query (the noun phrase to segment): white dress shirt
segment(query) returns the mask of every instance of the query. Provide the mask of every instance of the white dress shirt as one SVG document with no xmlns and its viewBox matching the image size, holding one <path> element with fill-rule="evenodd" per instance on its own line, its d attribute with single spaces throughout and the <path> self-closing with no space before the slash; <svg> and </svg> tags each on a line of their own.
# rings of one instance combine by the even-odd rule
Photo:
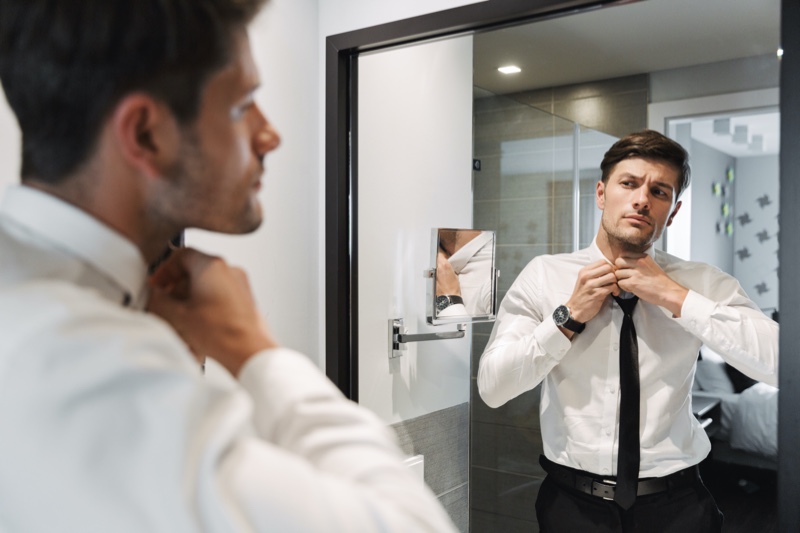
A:
<svg viewBox="0 0 800 533">
<path fill-rule="evenodd" d="M 535 257 L 523 270 L 504 298 L 490 340 L 479 364 L 478 383 L 480 395 L 489 406 L 497 407 L 541 383 L 540 421 L 545 457 L 560 464 L 601 475 L 615 475 L 617 466 L 619 395 L 619 336 L 624 313 L 609 296 L 597 316 L 587 322 L 585 330 L 569 340 L 553 322 L 552 312 L 571 297 L 580 268 L 604 258 L 595 242 L 590 247 L 573 253 Z M 762 382 L 777 384 L 778 326 L 749 300 L 736 279 L 709 265 L 685 261 L 652 248 L 647 251 L 672 279 L 690 290 L 677 319 L 664 308 L 639 300 L 632 316 L 638 337 L 641 393 L 640 437 L 641 441 L 640 477 L 660 477 L 700 462 L 710 451 L 710 441 L 691 411 L 691 391 L 699 348 L 704 343 L 722 355 L 730 364 Z"/>
<path fill-rule="evenodd" d="M 144 312 L 146 266 L 137 249 L 128 241 L 83 212 L 48 195 L 26 187 L 10 188 L 0 210 L 0 530 L 4 533 L 307 532 L 454 532 L 454 527 L 430 490 L 404 466 L 392 432 L 375 415 L 347 400 L 306 357 L 288 349 L 268 350 L 253 357 L 242 369 L 238 381 L 212 360 L 205 376 L 183 342 L 163 320 Z"/>
</svg>

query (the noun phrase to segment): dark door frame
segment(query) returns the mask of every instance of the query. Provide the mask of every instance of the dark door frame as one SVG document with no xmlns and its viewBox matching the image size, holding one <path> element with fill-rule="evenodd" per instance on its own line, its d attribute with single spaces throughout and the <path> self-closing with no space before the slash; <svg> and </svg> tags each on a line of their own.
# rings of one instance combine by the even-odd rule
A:
<svg viewBox="0 0 800 533">
<path fill-rule="evenodd" d="M 526 23 L 534 20 L 612 5 L 631 3 L 635 0 L 488 0 L 483 2 L 328 37 L 326 41 L 326 134 L 325 149 L 326 195 L 326 250 L 325 254 L 326 276 L 326 369 L 328 377 L 351 399 L 358 401 L 358 317 L 357 166 L 357 61 L 358 53 L 421 40 Z M 800 199 L 800 105 L 800 31 L 800 1 L 782 0 L 782 45 L 784 52 L 781 67 L 780 98 L 781 125 L 780 176 L 780 265 L 790 265 L 781 272 L 794 272 L 793 266 L 800 263 L 800 241 L 789 228 L 800 227 L 800 210 L 796 204 Z M 781 359 L 780 378 L 778 503 L 780 531 L 800 531 L 800 482 L 790 480 L 800 465 L 800 359 L 793 352 L 800 344 L 800 329 L 786 326 L 800 323 L 800 277 L 780 276 L 779 303 L 782 327 L 780 351 L 788 356 Z"/>
</svg>

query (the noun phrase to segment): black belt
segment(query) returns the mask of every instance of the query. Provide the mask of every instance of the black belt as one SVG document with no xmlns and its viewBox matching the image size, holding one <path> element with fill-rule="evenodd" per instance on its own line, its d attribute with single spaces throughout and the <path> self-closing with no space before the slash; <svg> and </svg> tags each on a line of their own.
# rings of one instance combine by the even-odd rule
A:
<svg viewBox="0 0 800 533">
<path fill-rule="evenodd" d="M 574 469 L 552 462 L 542 455 L 539 462 L 548 475 L 558 484 L 569 489 L 573 489 L 586 494 L 613 501 L 616 481 L 613 477 L 605 477 Z M 637 496 L 644 496 L 658 493 L 673 489 L 677 489 L 692 485 L 700 478 L 698 467 L 692 466 L 666 476 L 640 479 L 637 488 Z"/>
</svg>

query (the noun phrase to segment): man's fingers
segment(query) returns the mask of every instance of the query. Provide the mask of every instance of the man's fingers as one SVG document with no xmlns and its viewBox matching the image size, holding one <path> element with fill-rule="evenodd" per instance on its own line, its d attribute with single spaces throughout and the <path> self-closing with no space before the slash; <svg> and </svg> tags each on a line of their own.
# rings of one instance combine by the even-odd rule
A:
<svg viewBox="0 0 800 533">
<path fill-rule="evenodd" d="M 185 264 L 187 255 L 190 255 L 195 251 L 187 248 L 182 248 L 175 251 L 164 261 L 159 266 L 154 273 L 150 276 L 149 281 L 151 286 L 164 288 L 173 285 L 179 280 L 186 277 L 188 273 Z"/>
</svg>

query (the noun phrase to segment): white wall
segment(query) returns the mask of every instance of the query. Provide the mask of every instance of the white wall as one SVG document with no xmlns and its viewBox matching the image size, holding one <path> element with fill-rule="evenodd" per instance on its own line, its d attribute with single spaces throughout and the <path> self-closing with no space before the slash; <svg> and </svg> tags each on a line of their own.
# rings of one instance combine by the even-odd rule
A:
<svg viewBox="0 0 800 533">
<path fill-rule="evenodd" d="M 735 221 L 734 196 L 734 187 L 726 181 L 727 169 L 736 167 L 736 159 L 722 152 L 690 138 L 689 143 L 683 145 L 689 152 L 690 156 L 693 197 L 691 220 L 691 241 L 690 260 L 711 264 L 732 275 L 734 270 L 733 255 L 734 248 L 732 235 L 728 235 L 725 230 L 726 223 Z M 724 187 L 724 193 L 717 197 L 712 188 L 713 183 Z M 726 203 L 730 209 L 728 216 L 724 216 L 722 207 Z M 681 217 L 684 213 L 680 212 L 677 216 Z"/>
<path fill-rule="evenodd" d="M 423 278 L 422 271 L 434 267 L 431 239 L 433 227 L 472 228 L 472 35 L 361 56 L 359 60 L 359 179 L 358 202 L 359 226 L 359 401 L 391 424 L 469 401 L 470 373 L 470 338 L 409 343 L 405 356 L 389 359 L 388 320 L 402 317 L 410 333 L 455 330 L 455 326 L 426 326 L 426 288 L 431 281 Z"/>
<path fill-rule="evenodd" d="M 779 188 L 779 159 L 777 155 L 755 157 L 746 157 L 737 159 L 735 181 L 736 194 L 735 201 L 734 263 L 733 272 L 750 298 L 763 309 L 778 308 L 778 276 Z"/>
<path fill-rule="evenodd" d="M 308 354 L 320 367 L 324 367 L 324 355 L 320 350 L 321 331 L 319 310 L 323 301 L 319 280 L 321 258 L 318 243 L 320 222 L 324 217 L 319 208 L 321 161 L 315 156 L 320 152 L 318 130 L 321 115 L 318 94 L 317 0 L 273 0 L 254 22 L 250 29 L 254 57 L 260 71 L 261 88 L 256 95 L 259 105 L 281 134 L 282 146 L 267 157 L 265 177 L 261 194 L 266 220 L 260 229 L 252 235 L 236 237 L 195 231 L 187 233 L 187 243 L 211 251 L 246 269 L 260 308 L 265 315 L 279 342 Z"/>
</svg>

